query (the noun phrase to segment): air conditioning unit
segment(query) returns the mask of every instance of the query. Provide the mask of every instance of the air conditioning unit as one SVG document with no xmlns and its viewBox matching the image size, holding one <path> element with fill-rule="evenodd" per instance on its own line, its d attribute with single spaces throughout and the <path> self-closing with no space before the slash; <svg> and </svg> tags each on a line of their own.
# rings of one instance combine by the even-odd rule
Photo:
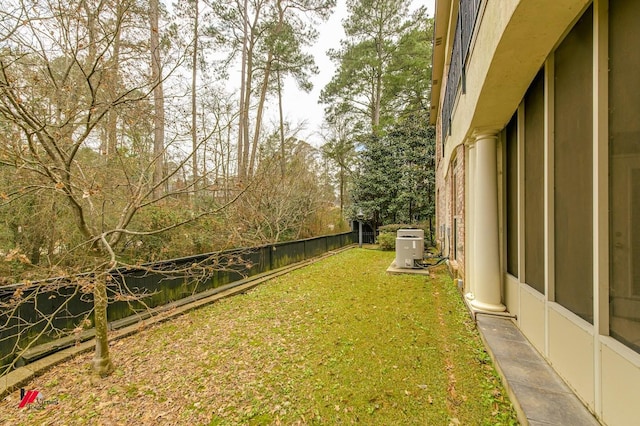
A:
<svg viewBox="0 0 640 426">
<path fill-rule="evenodd" d="M 410 269 L 415 267 L 415 260 L 423 260 L 424 250 L 424 230 L 420 229 L 401 229 L 397 231 L 396 240 L 396 261 L 395 263 L 397 268 Z"/>
<path fill-rule="evenodd" d="M 398 229 L 397 232 L 396 236 L 399 237 L 407 237 L 422 238 L 424 241 L 424 230 L 422 229 Z"/>
</svg>

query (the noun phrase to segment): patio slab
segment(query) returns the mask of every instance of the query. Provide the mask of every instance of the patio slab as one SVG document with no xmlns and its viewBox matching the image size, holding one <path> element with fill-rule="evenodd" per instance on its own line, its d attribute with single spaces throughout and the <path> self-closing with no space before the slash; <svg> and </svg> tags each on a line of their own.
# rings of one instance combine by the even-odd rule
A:
<svg viewBox="0 0 640 426">
<path fill-rule="evenodd" d="M 502 377 L 503 383 L 523 425 L 541 425 L 575 426 L 601 425 L 598 421 L 573 392 L 522 334 L 511 318 L 484 315 L 478 313 L 476 317 L 478 329 L 497 370 Z"/>
<path fill-rule="evenodd" d="M 428 268 L 398 268 L 396 265 L 395 259 L 391 264 L 386 271 L 387 273 L 396 274 L 412 274 L 425 275 L 429 276 L 430 272 Z"/>
</svg>

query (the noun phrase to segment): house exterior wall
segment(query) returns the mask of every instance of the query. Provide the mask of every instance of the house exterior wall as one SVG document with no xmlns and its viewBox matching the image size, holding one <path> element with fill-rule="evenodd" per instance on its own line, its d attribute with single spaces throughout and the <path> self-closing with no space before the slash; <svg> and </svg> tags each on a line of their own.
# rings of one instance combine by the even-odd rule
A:
<svg viewBox="0 0 640 426">
<path fill-rule="evenodd" d="M 459 12 L 478 0 L 436 0 L 436 15 L 432 107 L 432 121 L 437 128 L 436 169 L 438 243 L 455 271 L 464 281 L 464 290 L 473 306 L 495 310 L 503 308 L 516 315 L 519 328 L 601 422 L 610 425 L 634 424 L 640 416 L 636 399 L 640 392 L 640 353 L 637 343 L 626 341 L 611 331 L 620 322 L 640 321 L 640 296 L 614 297 L 617 283 L 611 283 L 610 238 L 619 238 L 624 242 L 634 239 L 610 235 L 609 186 L 621 185 L 628 190 L 631 202 L 640 196 L 633 183 L 609 182 L 609 164 L 628 164 L 630 176 L 636 176 L 629 155 L 613 157 L 609 150 L 609 31 L 609 2 L 605 0 L 483 0 L 479 2 L 478 13 L 460 82 L 456 81 L 455 97 L 447 96 L 449 70 L 451 66 Z M 554 55 L 586 11 L 593 14 L 592 67 L 592 117 L 587 124 L 592 130 L 583 142 L 589 144 L 588 182 L 580 187 L 592 208 L 582 225 L 592 223 L 592 228 L 574 241 L 586 243 L 590 249 L 579 251 L 585 262 L 570 258 L 573 237 L 566 227 L 557 233 L 562 240 L 556 240 L 556 223 L 563 211 L 572 208 L 557 190 L 553 179 L 563 179 L 565 191 L 572 176 L 565 168 L 555 169 L 554 152 L 565 148 L 554 141 L 556 121 L 580 119 L 556 114 L 554 108 L 571 108 L 571 98 L 556 99 Z M 543 236 L 542 264 L 536 272 L 541 284 L 533 287 L 527 283 L 525 257 L 528 246 L 525 225 L 525 183 L 529 176 L 525 168 L 524 147 L 534 142 L 525 138 L 525 96 L 539 71 L 544 75 L 544 129 L 540 134 L 544 153 L 542 163 L 543 216 L 539 226 Z M 506 203 L 506 127 L 510 120 L 517 122 L 518 148 L 517 203 Z M 516 276 L 507 272 L 507 243 L 506 228 L 507 206 L 517 206 L 518 227 Z M 483 269 L 486 263 L 498 264 L 499 273 L 495 276 Z M 579 272 L 588 278 L 573 281 L 572 271 L 583 267 Z M 484 224 L 494 221 L 499 224 L 487 234 Z M 622 229 L 627 232 L 640 226 L 637 222 Z M 638 215 L 634 211 L 625 216 L 630 221 Z M 493 251 L 484 249 L 493 242 L 498 246 Z M 585 310 L 585 300 L 592 300 L 592 306 Z M 568 93 L 564 82 L 558 93 Z M 640 284 L 632 282 L 631 295 Z M 498 166 L 487 171 L 493 165 L 492 151 Z M 571 263 L 555 264 L 568 257 Z M 499 300 L 485 300 L 495 297 L 497 287 Z"/>
<path fill-rule="evenodd" d="M 449 168 L 438 166 L 436 177 L 437 192 L 436 197 L 436 208 L 437 244 L 443 255 L 449 258 L 449 264 L 451 271 L 455 277 L 464 278 L 465 262 L 464 250 L 465 228 L 464 218 L 465 200 L 464 182 L 465 178 L 465 154 L 464 146 L 458 146 L 455 153 L 454 165 Z"/>
<path fill-rule="evenodd" d="M 458 277 L 463 278 L 465 269 L 464 243 L 465 235 L 464 211 L 465 207 L 465 194 L 464 190 L 465 174 L 465 150 L 463 144 L 457 147 L 455 154 L 454 164 L 451 168 L 452 181 L 451 194 L 453 209 L 451 213 L 450 223 L 452 224 L 452 235 L 456 236 L 452 243 L 452 251 L 450 259 L 454 260 L 456 264 Z"/>
</svg>

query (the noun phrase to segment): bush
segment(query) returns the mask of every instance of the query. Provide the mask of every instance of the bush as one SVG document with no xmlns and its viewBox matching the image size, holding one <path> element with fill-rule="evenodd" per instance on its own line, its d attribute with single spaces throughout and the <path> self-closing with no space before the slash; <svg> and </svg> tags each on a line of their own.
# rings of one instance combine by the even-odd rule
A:
<svg viewBox="0 0 640 426">
<path fill-rule="evenodd" d="M 398 224 L 390 224 L 378 227 L 378 231 L 382 234 L 383 233 L 391 233 L 395 234 L 400 229 L 422 229 L 422 227 L 418 225 Z"/>
<path fill-rule="evenodd" d="M 395 250 L 395 243 L 396 237 L 395 233 L 385 232 L 379 234 L 378 239 L 378 243 L 381 249 L 387 251 L 391 251 Z"/>
<path fill-rule="evenodd" d="M 421 222 L 416 224 L 390 224 L 378 227 L 378 230 L 381 235 L 388 233 L 394 236 L 394 239 L 396 234 L 399 229 L 420 229 L 424 230 L 425 242 L 425 247 L 429 246 L 432 239 L 430 233 L 429 226 L 428 222 Z"/>
</svg>

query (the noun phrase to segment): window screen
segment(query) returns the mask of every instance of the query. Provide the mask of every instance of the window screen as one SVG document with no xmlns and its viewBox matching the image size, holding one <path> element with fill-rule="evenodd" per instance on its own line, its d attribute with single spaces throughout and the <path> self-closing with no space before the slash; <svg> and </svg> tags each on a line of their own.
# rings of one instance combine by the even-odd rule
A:
<svg viewBox="0 0 640 426">
<path fill-rule="evenodd" d="M 513 276 L 518 277 L 518 176 L 518 156 L 517 133 L 517 114 L 516 112 L 506 127 L 506 203 L 507 259 L 507 272 Z"/>
<path fill-rule="evenodd" d="M 593 108 L 592 102 L 593 86 L 592 70 L 593 66 L 593 16 L 591 6 L 562 42 L 555 52 L 554 69 L 555 82 L 554 105 L 554 183 L 555 287 L 555 301 L 562 305 L 589 322 L 593 322 L 593 186 L 592 182 Z"/>
<path fill-rule="evenodd" d="M 640 69 L 640 53 L 637 42 L 640 38 L 640 26 L 637 18 L 640 14 L 640 2 L 636 0 L 616 0 L 609 3 L 609 166 L 610 256 L 610 335 L 640 353 L 640 119 L 640 79 L 637 74 Z"/>
<path fill-rule="evenodd" d="M 524 181 L 525 229 L 525 282 L 543 294 L 545 285 L 544 278 L 544 166 L 544 74 L 542 69 L 534 79 L 525 96 L 525 100 Z"/>
</svg>

